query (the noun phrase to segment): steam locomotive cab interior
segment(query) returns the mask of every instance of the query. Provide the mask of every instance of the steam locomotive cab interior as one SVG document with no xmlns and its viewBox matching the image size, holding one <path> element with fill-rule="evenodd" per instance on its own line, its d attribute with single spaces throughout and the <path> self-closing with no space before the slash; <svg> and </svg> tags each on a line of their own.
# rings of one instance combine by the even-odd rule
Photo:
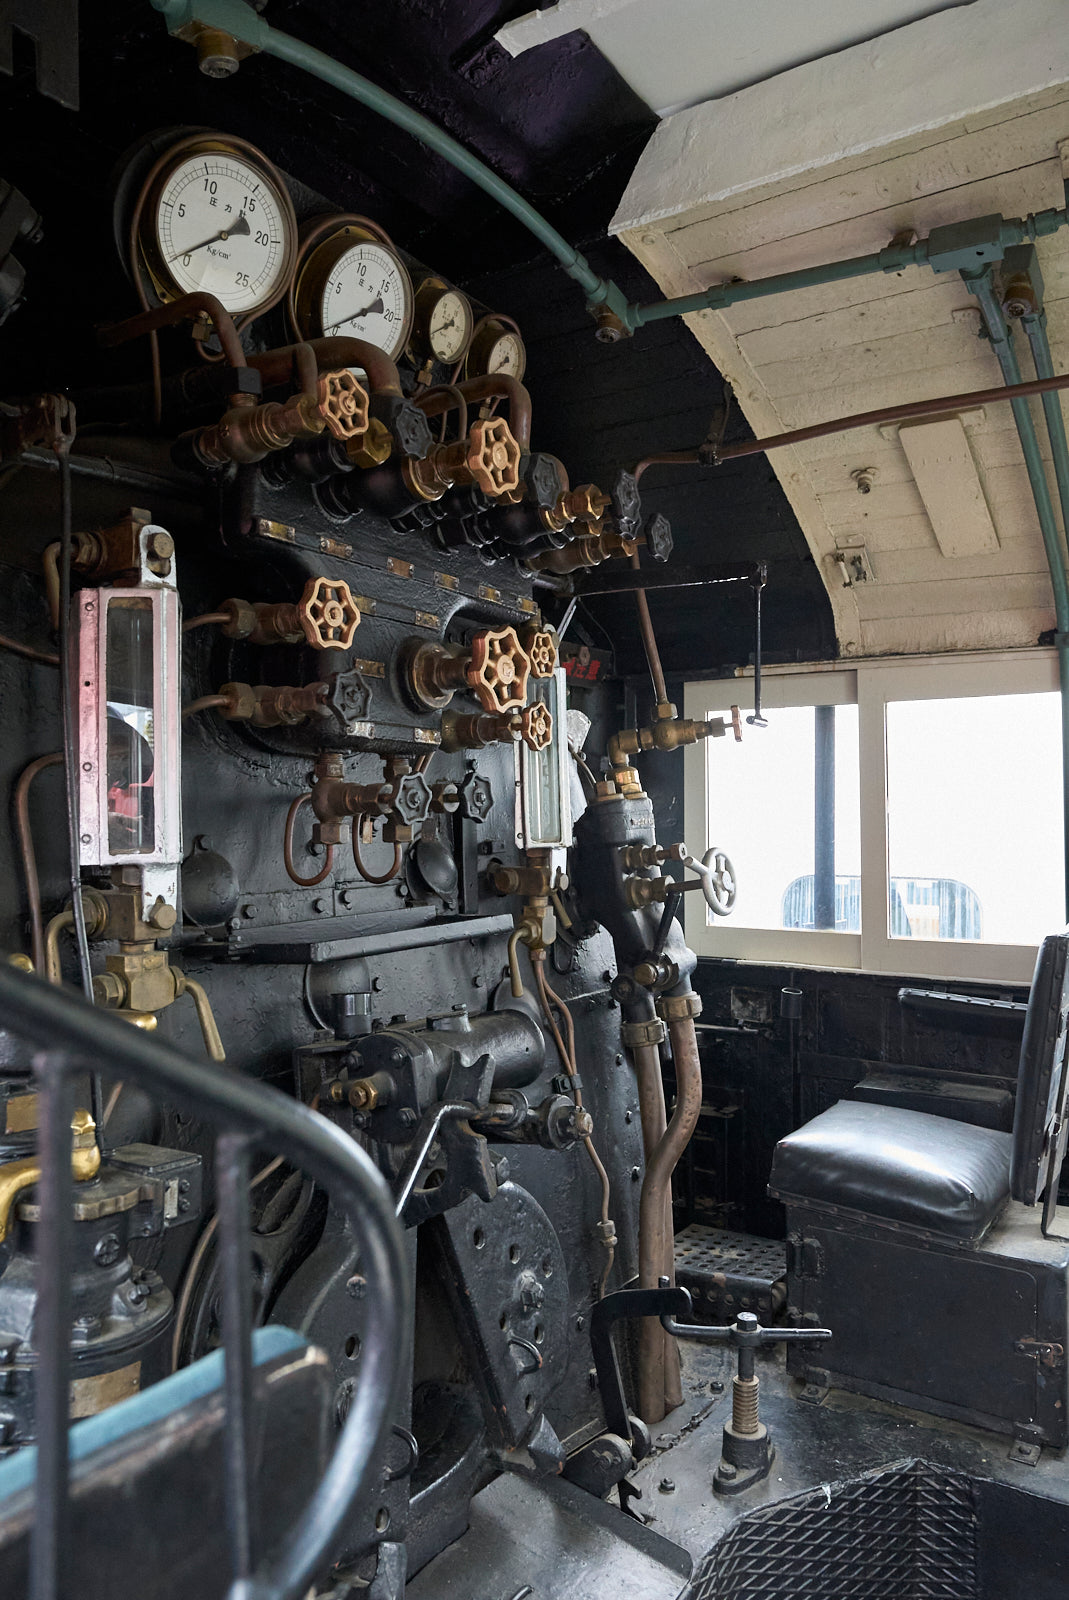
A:
<svg viewBox="0 0 1069 1600">
<path fill-rule="evenodd" d="M 327 0 L 49 0 L 0 7 L 0 775 L 10 798 L 0 875 L 0 1595 L 38 1600 L 602 1600 L 626 1587 L 636 1600 L 1054 1600 L 1069 1585 L 1069 900 L 1069 375 L 1069 46 L 1058 0 L 751 7 L 636 0 L 355 7 Z"/>
</svg>

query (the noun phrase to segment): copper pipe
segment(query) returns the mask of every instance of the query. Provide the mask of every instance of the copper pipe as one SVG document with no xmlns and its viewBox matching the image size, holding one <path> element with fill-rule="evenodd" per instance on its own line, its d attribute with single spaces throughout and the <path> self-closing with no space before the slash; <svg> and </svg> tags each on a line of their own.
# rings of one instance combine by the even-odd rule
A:
<svg viewBox="0 0 1069 1600">
<path fill-rule="evenodd" d="M 8 636 L 0 633 L 0 649 L 12 652 L 32 661 L 58 668 L 60 663 L 58 655 L 40 650 Z"/>
<path fill-rule="evenodd" d="M 390 868 L 385 874 L 377 875 L 370 873 L 364 865 L 360 851 L 359 840 L 359 830 L 362 820 L 361 815 L 354 815 L 351 827 L 351 838 L 354 861 L 360 876 L 370 885 L 381 886 L 390 882 L 397 876 L 401 865 L 402 853 L 400 843 L 395 843 L 393 849 L 393 861 Z"/>
<path fill-rule="evenodd" d="M 414 397 L 414 402 L 428 417 L 440 414 L 444 416 L 452 409 L 458 410 L 457 435 L 461 438 L 466 436 L 468 429 L 468 411 L 467 402 L 458 383 L 445 383 L 428 389 Z M 440 441 L 444 440 L 444 422 Z"/>
<path fill-rule="evenodd" d="M 658 1275 L 674 1276 L 672 1229 L 665 1226 L 665 1215 L 672 1174 L 691 1138 L 702 1107 L 702 1083 L 696 1035 L 692 1018 L 669 1023 L 677 1087 L 676 1107 L 664 1135 L 648 1161 L 640 1199 L 639 1237 L 655 1241 L 659 1232 L 664 1243 L 660 1260 L 640 1257 L 639 1287 L 656 1288 Z M 639 1367 L 639 1412 L 650 1425 L 661 1421 L 666 1413 L 682 1403 L 677 1352 L 673 1345 L 665 1347 L 664 1363 L 658 1375 L 656 1362 L 649 1371 Z"/>
<path fill-rule="evenodd" d="M 42 770 L 63 763 L 63 753 L 55 752 L 33 760 L 24 768 L 17 781 L 14 796 L 14 805 L 17 834 L 29 908 L 31 936 L 31 951 L 35 971 L 43 977 L 45 969 L 45 946 L 39 882 L 29 811 L 29 791 L 33 781 Z"/>
<path fill-rule="evenodd" d="M 466 380 L 457 385 L 439 386 L 418 396 L 415 402 L 429 417 L 449 408 L 448 389 L 456 386 L 469 404 L 476 404 L 488 399 L 501 398 L 508 403 L 510 429 L 523 454 L 529 453 L 532 421 L 532 406 L 530 394 L 523 384 L 508 374 L 496 373 Z"/>
<path fill-rule="evenodd" d="M 667 690 L 645 589 L 636 589 L 635 595 L 640 631 L 658 705 L 668 704 Z M 640 570 L 640 562 L 637 549 L 631 552 L 631 565 L 634 570 Z"/>
<path fill-rule="evenodd" d="M 60 582 L 59 569 L 60 541 L 54 541 L 45 547 L 42 557 L 45 587 L 53 631 L 58 633 L 60 624 Z"/>
<path fill-rule="evenodd" d="M 656 454 L 645 458 L 636 465 L 632 474 L 636 483 L 640 483 L 643 475 L 650 467 L 658 465 L 686 465 L 695 464 L 698 453 L 690 451 L 676 451 Z"/>
<path fill-rule="evenodd" d="M 211 321 L 227 360 L 233 368 L 246 367 L 246 357 L 231 316 L 215 296 L 205 291 L 194 291 L 177 299 L 102 329 L 99 334 L 99 341 L 105 347 L 112 347 L 181 321 L 201 315 L 207 316 Z M 247 403 L 254 397 L 243 394 L 240 401 Z"/>
<path fill-rule="evenodd" d="M 665 1137 L 667 1118 L 660 1054 L 656 1044 L 633 1046 L 632 1055 L 636 1073 L 645 1162 L 648 1170 L 656 1150 Z M 644 1403 L 656 1411 L 658 1395 L 663 1397 L 665 1386 L 665 1364 L 673 1347 L 658 1321 L 644 1318 L 638 1327 L 639 1410 L 645 1418 Z M 671 1236 L 671 1186 L 669 1182 L 659 1216 L 641 1209 L 638 1238 L 640 1286 L 655 1286 L 664 1268 L 668 1240 Z M 662 1399 L 658 1421 L 664 1415 Z"/>
<path fill-rule="evenodd" d="M 193 700 L 182 707 L 181 716 L 183 720 L 208 709 L 230 706 L 230 696 L 221 694 L 203 696 Z"/>
<path fill-rule="evenodd" d="M 333 866 L 334 847 L 331 843 L 326 846 L 326 856 L 322 869 L 314 877 L 304 878 L 298 874 L 293 863 L 293 836 L 296 819 L 301 808 L 312 799 L 311 794 L 307 792 L 295 798 L 288 810 L 284 830 L 283 853 L 285 870 L 292 881 L 300 887 L 314 887 L 323 881 L 331 871 Z"/>
<path fill-rule="evenodd" d="M 221 626 L 233 620 L 229 611 L 218 611 L 198 615 L 183 621 L 182 628 L 183 633 L 187 633 L 195 629 L 205 626 Z"/>
<path fill-rule="evenodd" d="M 552 990 L 545 977 L 545 950 L 530 953 L 531 966 L 535 976 L 541 1006 L 549 1026 L 562 1063 L 569 1077 L 576 1081 L 572 1092 L 577 1109 L 583 1109 L 583 1099 L 577 1066 L 574 1024 L 568 1005 Z M 591 1136 L 587 1134 L 583 1142 L 601 1185 L 601 1203 L 600 1220 L 607 1228 L 611 1223 L 611 1188 L 607 1171 L 597 1152 Z M 599 1299 L 604 1297 L 615 1260 L 616 1241 L 613 1237 L 605 1240 L 606 1260 L 599 1286 Z M 555 1004 L 564 1022 L 568 1041 L 566 1046 L 551 1010 Z"/>
<path fill-rule="evenodd" d="M 361 368 L 366 372 L 373 392 L 403 396 L 397 367 L 383 351 L 365 341 L 341 336 L 334 336 L 307 341 L 315 356 L 319 373 L 346 368 Z M 261 373 L 265 389 L 299 382 L 299 346 L 293 345 L 250 356 L 248 364 Z"/>
</svg>

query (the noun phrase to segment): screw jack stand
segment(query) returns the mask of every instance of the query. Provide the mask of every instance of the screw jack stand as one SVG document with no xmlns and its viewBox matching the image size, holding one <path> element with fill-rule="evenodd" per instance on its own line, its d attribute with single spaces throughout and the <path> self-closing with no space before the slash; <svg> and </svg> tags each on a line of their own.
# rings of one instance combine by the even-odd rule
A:
<svg viewBox="0 0 1069 1600">
<path fill-rule="evenodd" d="M 831 1330 L 824 1329 L 771 1329 L 762 1327 L 753 1313 L 740 1312 L 734 1325 L 723 1327 L 681 1324 L 668 1314 L 661 1315 L 662 1326 L 672 1335 L 704 1343 L 728 1343 L 738 1351 L 738 1369 L 732 1384 L 732 1419 L 723 1429 L 722 1457 L 713 1479 L 714 1491 L 723 1494 L 739 1494 L 767 1476 L 775 1457 L 775 1451 L 766 1426 L 760 1422 L 759 1407 L 760 1380 L 755 1371 L 755 1349 L 776 1342 L 803 1341 L 832 1338 Z M 669 1279 L 661 1278 L 658 1286 L 663 1290 L 669 1289 Z"/>
</svg>

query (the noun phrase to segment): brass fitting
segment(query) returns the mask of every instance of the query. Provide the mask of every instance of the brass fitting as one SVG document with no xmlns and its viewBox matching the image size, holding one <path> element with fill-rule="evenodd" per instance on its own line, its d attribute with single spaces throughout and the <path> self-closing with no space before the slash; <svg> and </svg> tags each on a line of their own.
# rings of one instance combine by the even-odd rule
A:
<svg viewBox="0 0 1069 1600">
<path fill-rule="evenodd" d="M 656 1001 L 656 1009 L 658 1016 L 666 1022 L 671 1022 L 691 1019 L 699 1017 L 703 1008 L 700 996 L 692 992 L 676 996 L 661 996 Z"/>
<path fill-rule="evenodd" d="M 140 1017 L 163 1010 L 187 993 L 193 1001 L 198 1015 L 207 1054 L 215 1061 L 225 1061 L 225 1053 L 207 994 L 202 985 L 170 965 L 167 954 L 151 945 L 122 942 L 118 953 L 107 957 L 105 970 L 93 978 L 93 998 L 96 1005 Z"/>
<path fill-rule="evenodd" d="M 610 739 L 608 749 L 609 758 L 614 767 L 627 767 L 630 755 L 652 750 L 671 751 L 697 742 L 702 739 L 724 737 L 731 726 L 737 743 L 742 740 L 741 719 L 738 706 L 732 707 L 730 724 L 720 717 L 701 720 L 678 718 L 675 706 L 667 701 L 657 707 L 656 720 L 651 727 L 621 730 Z"/>
<path fill-rule="evenodd" d="M 637 547 L 638 539 L 624 539 L 612 517 L 604 517 L 600 523 L 591 524 L 587 532 L 574 539 L 564 548 L 544 551 L 530 558 L 526 564 L 531 570 L 565 574 L 581 568 L 593 567 L 613 557 L 630 556 Z"/>
<path fill-rule="evenodd" d="M 627 871 L 637 871 L 668 862 L 682 862 L 688 854 L 685 844 L 679 843 L 668 846 L 644 845 L 627 845 L 621 851 L 622 864 Z"/>
<path fill-rule="evenodd" d="M 270 401 L 250 406 L 232 407 L 217 423 L 201 430 L 193 439 L 194 454 L 206 465 L 253 464 L 303 438 L 314 438 L 326 430 L 344 443 L 359 438 L 368 425 L 368 396 L 349 370 L 343 369 L 320 375 L 314 392 L 297 394 L 285 402 Z"/>
<path fill-rule="evenodd" d="M 219 708 L 225 720 L 245 721 L 262 728 L 297 725 L 318 714 L 323 709 L 323 698 L 330 688 L 324 681 L 302 686 L 252 686 L 241 683 L 228 683 L 221 685 L 218 693 L 228 698 L 228 704 Z"/>
<path fill-rule="evenodd" d="M 438 499 L 451 487 L 475 484 L 489 499 L 509 496 L 519 489 L 520 448 L 505 420 L 500 417 L 476 422 L 466 437 L 453 443 L 436 445 L 422 461 L 407 457 L 402 468 L 402 475 L 409 489 L 420 499 L 431 501 Z"/>
<path fill-rule="evenodd" d="M 546 748 L 552 742 L 553 728 L 552 712 L 541 702 L 535 702 L 521 710 L 467 714 L 446 710 L 442 715 L 441 747 L 443 751 L 452 752 L 463 749 L 480 749 L 495 743 L 522 743 L 535 752 Z"/>
<path fill-rule="evenodd" d="M 225 600 L 218 609 L 228 613 L 229 620 L 220 627 L 225 636 L 264 646 L 305 643 L 315 650 L 350 649 L 356 629 L 361 621 L 361 612 L 347 582 L 318 575 L 308 580 L 298 602 L 250 602 L 237 598 Z"/>
<path fill-rule="evenodd" d="M 367 469 L 383 464 L 390 457 L 393 447 L 393 437 L 386 425 L 378 418 L 369 418 L 366 427 L 362 433 L 346 441 L 346 454 L 354 466 Z"/>
<path fill-rule="evenodd" d="M 101 1157 L 96 1138 L 96 1125 L 88 1110 L 79 1107 L 73 1114 L 71 1122 L 72 1145 L 71 1156 L 71 1171 L 75 1182 L 87 1182 L 96 1177 L 101 1165 Z M 0 1165 L 0 1243 L 6 1239 L 9 1228 L 12 1209 L 19 1194 L 40 1180 L 41 1168 L 39 1156 L 34 1155 Z"/>
<path fill-rule="evenodd" d="M 335 752 L 321 755 L 316 764 L 310 800 L 316 820 L 312 833 L 316 842 L 335 846 L 341 842 L 343 825 L 352 817 L 387 818 L 392 842 L 407 842 L 412 825 L 426 816 L 430 803 L 430 790 L 421 774 L 412 771 L 406 758 L 393 756 L 386 758 L 383 780 L 365 785 L 345 780 L 341 758 Z"/>
<path fill-rule="evenodd" d="M 558 666 L 558 651 L 556 634 L 552 629 L 542 628 L 532 624 L 520 631 L 519 639 L 530 663 L 531 676 L 536 679 L 550 679 Z"/>
<path fill-rule="evenodd" d="M 524 705 L 531 668 L 530 660 L 514 628 L 510 626 L 501 629 L 484 630 L 474 635 L 468 648 L 440 643 L 415 643 L 406 653 L 403 663 L 409 686 L 418 703 L 433 710 L 447 706 L 455 693 L 465 689 L 473 694 L 486 712 L 499 713 Z"/>
</svg>

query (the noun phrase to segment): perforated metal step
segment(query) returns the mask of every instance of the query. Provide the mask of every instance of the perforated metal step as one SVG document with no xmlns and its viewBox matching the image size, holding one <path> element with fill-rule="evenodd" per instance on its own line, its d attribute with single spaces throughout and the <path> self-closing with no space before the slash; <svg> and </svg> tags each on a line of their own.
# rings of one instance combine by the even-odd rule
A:
<svg viewBox="0 0 1069 1600">
<path fill-rule="evenodd" d="M 781 1308 L 785 1298 L 786 1243 L 694 1223 L 682 1230 L 675 1237 L 675 1265 L 677 1282 L 691 1292 L 697 1319 L 708 1324 L 731 1320 L 741 1310 L 757 1312 L 758 1316 L 770 1321 Z"/>
</svg>

